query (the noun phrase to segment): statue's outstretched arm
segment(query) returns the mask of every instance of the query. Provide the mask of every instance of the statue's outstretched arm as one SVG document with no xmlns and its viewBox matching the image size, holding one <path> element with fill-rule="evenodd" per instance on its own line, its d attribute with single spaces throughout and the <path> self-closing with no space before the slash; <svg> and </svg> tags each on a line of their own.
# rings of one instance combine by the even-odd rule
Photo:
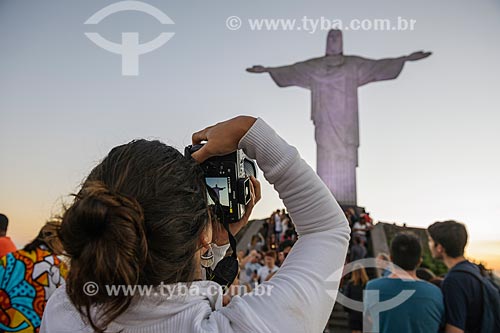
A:
<svg viewBox="0 0 500 333">
<path fill-rule="evenodd" d="M 259 65 L 255 65 L 250 68 L 247 68 L 246 71 L 252 73 L 260 73 L 269 72 L 269 69 L 270 68 Z"/>
<path fill-rule="evenodd" d="M 414 52 L 408 56 L 404 57 L 407 58 L 404 60 L 409 61 L 414 61 L 423 59 L 429 57 L 432 53 L 433 52 L 416 51 L 418 52 Z"/>
<path fill-rule="evenodd" d="M 414 61 L 426 58 L 431 55 L 431 52 L 418 51 L 407 56 L 403 56 L 398 58 L 387 58 L 375 60 L 357 57 L 355 63 L 359 86 L 372 82 L 385 80 L 389 80 L 397 78 L 402 70 L 405 62 L 408 61 Z"/>
<path fill-rule="evenodd" d="M 311 84 L 312 71 L 311 67 L 307 65 L 307 62 L 299 62 L 292 65 L 283 66 L 277 67 L 266 67 L 259 65 L 254 66 L 245 70 L 251 73 L 269 73 L 272 78 L 279 87 L 298 86 L 304 88 L 310 88 Z"/>
</svg>

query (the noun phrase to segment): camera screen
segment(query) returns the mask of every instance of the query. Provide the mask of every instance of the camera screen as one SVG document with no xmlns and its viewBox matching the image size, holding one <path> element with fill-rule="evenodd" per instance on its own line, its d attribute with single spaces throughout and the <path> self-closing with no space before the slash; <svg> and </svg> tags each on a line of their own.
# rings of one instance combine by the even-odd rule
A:
<svg viewBox="0 0 500 333">
<path fill-rule="evenodd" d="M 212 188 L 218 196 L 220 202 L 222 206 L 230 207 L 229 200 L 229 183 L 227 177 L 206 177 L 206 184 Z M 207 192 L 208 200 L 208 204 L 213 205 L 214 203 Z"/>
</svg>

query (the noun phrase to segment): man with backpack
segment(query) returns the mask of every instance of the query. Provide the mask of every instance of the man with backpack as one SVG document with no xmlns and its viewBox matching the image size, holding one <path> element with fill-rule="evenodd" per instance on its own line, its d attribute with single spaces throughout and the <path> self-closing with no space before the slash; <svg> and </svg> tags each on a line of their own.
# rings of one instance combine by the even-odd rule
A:
<svg viewBox="0 0 500 333">
<path fill-rule="evenodd" d="M 500 291 L 489 279 L 481 274 L 478 266 L 465 259 L 464 252 L 468 236 L 464 225 L 454 221 L 446 221 L 444 222 L 437 222 L 428 227 L 429 245 L 433 257 L 442 260 L 449 270 L 442 284 L 446 317 L 445 333 L 471 333 L 500 332 Z"/>
</svg>

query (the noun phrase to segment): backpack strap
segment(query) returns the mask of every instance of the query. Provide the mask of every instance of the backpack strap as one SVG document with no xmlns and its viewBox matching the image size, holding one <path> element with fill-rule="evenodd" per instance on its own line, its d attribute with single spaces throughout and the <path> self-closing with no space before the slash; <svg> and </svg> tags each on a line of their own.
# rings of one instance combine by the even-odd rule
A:
<svg viewBox="0 0 500 333">
<path fill-rule="evenodd" d="M 482 283 L 481 284 L 487 286 L 485 287 L 492 286 L 500 293 L 500 291 L 499 286 L 498 286 L 492 281 L 487 277 L 483 276 L 480 272 L 474 270 L 462 269 L 454 269 L 453 272 L 459 272 L 466 273 L 473 276 L 478 280 Z M 485 281 L 489 281 L 490 282 L 489 284 Z"/>
<path fill-rule="evenodd" d="M 484 282 L 483 278 L 484 278 L 479 272 L 471 270 L 465 269 L 453 269 L 453 272 L 459 272 L 466 273 L 473 276 L 483 284 Z"/>
</svg>

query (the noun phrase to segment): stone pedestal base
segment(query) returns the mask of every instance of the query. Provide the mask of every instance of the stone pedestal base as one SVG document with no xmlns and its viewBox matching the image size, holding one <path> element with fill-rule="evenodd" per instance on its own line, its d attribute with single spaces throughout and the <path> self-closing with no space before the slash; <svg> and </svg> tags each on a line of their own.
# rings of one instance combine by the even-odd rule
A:
<svg viewBox="0 0 500 333">
<path fill-rule="evenodd" d="M 353 160 L 335 158 L 330 156 L 322 156 L 318 155 L 317 168 L 317 172 L 319 176 L 334 195 L 339 204 L 349 206 L 357 206 L 356 172 L 356 162 Z"/>
</svg>

